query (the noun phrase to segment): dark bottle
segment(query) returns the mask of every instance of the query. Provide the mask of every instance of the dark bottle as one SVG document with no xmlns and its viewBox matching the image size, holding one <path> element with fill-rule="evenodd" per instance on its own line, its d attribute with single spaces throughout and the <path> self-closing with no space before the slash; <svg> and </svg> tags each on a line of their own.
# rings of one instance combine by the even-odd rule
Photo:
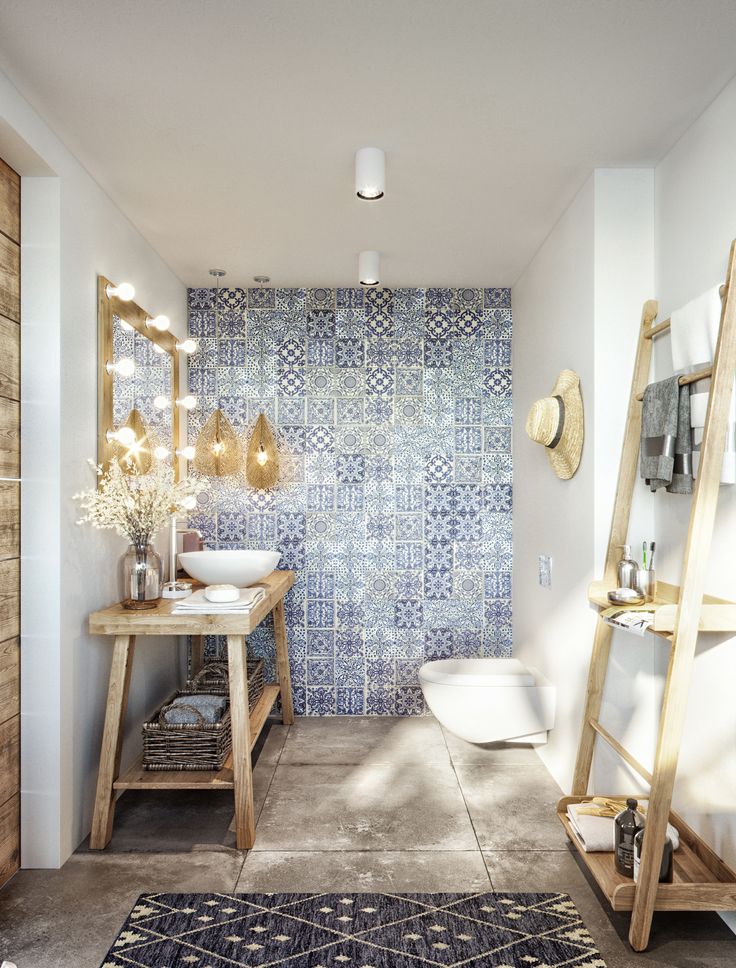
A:
<svg viewBox="0 0 736 968">
<path fill-rule="evenodd" d="M 615 866 L 619 873 L 633 878 L 634 872 L 634 843 L 636 834 L 644 825 L 644 819 L 637 811 L 638 801 L 631 797 L 627 801 L 627 807 L 615 817 Z"/>
<path fill-rule="evenodd" d="M 666 836 L 664 844 L 659 876 L 659 883 L 673 883 L 673 845 L 669 836 Z M 643 847 L 645 828 L 641 828 L 635 836 L 634 857 L 634 880 L 638 882 L 640 864 Z"/>
</svg>

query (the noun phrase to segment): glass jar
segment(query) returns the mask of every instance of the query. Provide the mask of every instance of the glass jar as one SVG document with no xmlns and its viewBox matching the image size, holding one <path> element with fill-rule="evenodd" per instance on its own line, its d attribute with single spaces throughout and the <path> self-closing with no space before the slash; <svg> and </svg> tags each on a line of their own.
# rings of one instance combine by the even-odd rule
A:
<svg viewBox="0 0 736 968">
<path fill-rule="evenodd" d="M 150 609 L 155 607 L 161 596 L 162 574 L 162 563 L 161 558 L 150 544 L 131 544 L 121 559 L 122 593 L 122 607 L 133 609 Z"/>
</svg>

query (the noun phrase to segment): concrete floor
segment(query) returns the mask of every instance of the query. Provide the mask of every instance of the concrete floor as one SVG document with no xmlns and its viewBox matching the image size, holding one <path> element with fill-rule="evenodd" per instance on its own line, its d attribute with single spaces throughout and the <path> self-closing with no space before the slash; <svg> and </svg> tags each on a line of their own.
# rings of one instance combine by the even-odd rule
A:
<svg viewBox="0 0 736 968">
<path fill-rule="evenodd" d="M 715 914 L 657 915 L 649 952 L 633 956 L 627 944 L 628 917 L 613 914 L 584 873 L 553 813 L 559 790 L 531 748 L 475 748 L 444 732 L 434 719 L 334 718 L 301 720 L 292 728 L 273 725 L 260 753 L 254 775 L 258 822 L 256 847 L 246 854 L 233 849 L 230 794 L 128 794 L 120 801 L 113 844 L 103 853 L 79 850 L 60 871 L 20 871 L 0 894 L 0 955 L 23 968 L 97 968 L 138 895 L 145 892 L 351 891 L 456 892 L 495 889 L 506 891 L 565 891 L 571 895 L 609 968 L 716 968 L 736 965 L 736 938 Z"/>
</svg>

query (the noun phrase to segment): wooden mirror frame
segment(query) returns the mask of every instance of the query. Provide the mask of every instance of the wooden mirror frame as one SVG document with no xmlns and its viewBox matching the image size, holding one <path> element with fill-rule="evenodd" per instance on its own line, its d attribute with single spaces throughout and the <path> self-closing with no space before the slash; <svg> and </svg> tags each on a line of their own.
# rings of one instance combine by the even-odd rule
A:
<svg viewBox="0 0 736 968">
<path fill-rule="evenodd" d="M 98 317 L 98 462 L 106 471 L 115 452 L 115 444 L 108 441 L 106 432 L 113 429 L 113 374 L 109 373 L 106 364 L 113 359 L 113 318 L 117 315 L 148 340 L 155 343 L 171 356 L 172 364 L 171 404 L 172 410 L 172 438 L 170 442 L 175 480 L 180 480 L 182 475 L 182 461 L 176 454 L 180 438 L 180 414 L 176 402 L 180 394 L 179 353 L 176 347 L 177 337 L 168 331 L 161 332 L 147 327 L 146 321 L 154 317 L 132 300 L 124 301 L 114 295 L 108 296 L 107 287 L 116 285 L 102 275 L 97 277 Z"/>
</svg>

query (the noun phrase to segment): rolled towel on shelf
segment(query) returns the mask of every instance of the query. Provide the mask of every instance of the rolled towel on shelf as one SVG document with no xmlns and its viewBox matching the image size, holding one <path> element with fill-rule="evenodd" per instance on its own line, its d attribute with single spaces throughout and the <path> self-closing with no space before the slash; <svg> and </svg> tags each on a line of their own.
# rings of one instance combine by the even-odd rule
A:
<svg viewBox="0 0 736 968">
<path fill-rule="evenodd" d="M 181 695 L 177 697 L 167 706 L 161 710 L 160 717 L 164 723 L 171 725 L 186 725 L 216 724 L 220 721 L 228 705 L 228 697 L 207 694 L 198 694 L 194 695 Z"/>
<path fill-rule="evenodd" d="M 568 804 L 567 815 L 571 825 L 584 851 L 589 853 L 598 852 L 612 852 L 615 848 L 615 814 L 610 810 L 605 811 L 603 815 L 595 815 L 584 812 L 591 801 Z M 679 848 L 679 833 L 675 827 L 668 823 L 667 834 L 672 842 L 674 851 Z M 640 800 L 638 810 L 645 818 L 648 805 L 648 800 Z M 625 805 L 625 801 L 621 801 L 621 810 Z"/>
<path fill-rule="evenodd" d="M 721 318 L 722 306 L 720 287 L 715 286 L 681 308 L 672 312 L 670 320 L 671 347 L 673 370 L 679 375 L 693 373 L 708 367 L 714 360 Z M 692 430 L 692 457 L 693 477 L 697 477 L 700 452 L 711 383 L 710 377 L 690 384 L 690 423 Z M 732 396 L 728 430 L 721 474 L 721 484 L 736 484 L 736 383 Z"/>
<path fill-rule="evenodd" d="M 690 416 L 688 386 L 680 387 L 678 377 L 674 376 L 647 386 L 643 394 L 640 460 L 640 473 L 652 491 L 665 487 L 671 493 L 688 494 L 692 492 L 692 466 Z"/>
</svg>

